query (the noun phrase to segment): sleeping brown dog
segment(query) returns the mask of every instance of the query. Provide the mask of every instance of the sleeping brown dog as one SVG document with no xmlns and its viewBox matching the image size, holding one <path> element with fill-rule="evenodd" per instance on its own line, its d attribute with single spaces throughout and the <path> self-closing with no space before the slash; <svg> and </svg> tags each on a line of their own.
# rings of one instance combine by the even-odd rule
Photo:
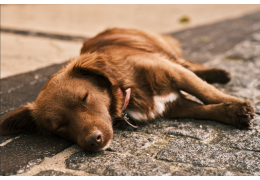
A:
<svg viewBox="0 0 260 180">
<path fill-rule="evenodd" d="M 251 121 L 254 117 L 254 110 L 249 103 L 232 96 L 224 94 L 208 83 L 226 83 L 231 80 L 229 73 L 221 69 L 211 68 L 183 59 L 178 41 L 169 36 L 158 35 L 138 30 L 114 28 L 103 32 L 85 42 L 81 50 L 81 55 L 71 61 L 62 69 L 51 77 L 38 96 L 36 101 L 20 107 L 3 117 L 0 127 L 2 135 L 25 132 L 38 131 L 45 133 L 53 133 L 73 140 L 83 148 L 90 151 L 97 151 L 107 148 L 113 136 L 113 120 L 126 114 L 136 122 L 143 123 L 160 117 L 171 118 L 179 118 L 186 117 L 213 120 L 245 129 L 253 125 Z M 188 99 L 183 93 L 184 91 L 198 98 L 203 104 L 198 103 Z"/>
</svg>

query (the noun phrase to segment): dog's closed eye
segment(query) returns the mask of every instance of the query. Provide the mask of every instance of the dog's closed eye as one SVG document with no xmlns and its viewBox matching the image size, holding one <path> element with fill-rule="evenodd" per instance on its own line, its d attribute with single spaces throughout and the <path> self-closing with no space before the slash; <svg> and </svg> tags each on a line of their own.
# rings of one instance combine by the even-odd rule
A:
<svg viewBox="0 0 260 180">
<path fill-rule="evenodd" d="M 87 93 L 82 100 L 82 106 L 86 106 L 88 95 L 88 93 Z"/>
</svg>

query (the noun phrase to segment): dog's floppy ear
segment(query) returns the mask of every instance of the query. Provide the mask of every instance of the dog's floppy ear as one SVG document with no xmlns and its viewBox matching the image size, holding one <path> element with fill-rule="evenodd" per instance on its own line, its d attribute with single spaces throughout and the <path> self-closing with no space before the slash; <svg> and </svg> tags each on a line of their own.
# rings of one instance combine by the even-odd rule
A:
<svg viewBox="0 0 260 180">
<path fill-rule="evenodd" d="M 109 81 L 112 86 L 118 84 L 122 76 L 118 75 L 118 73 L 114 68 L 112 65 L 111 66 L 107 60 L 106 62 L 106 58 L 110 58 L 109 57 L 103 54 L 93 53 L 82 54 L 78 59 L 73 60 L 75 61 L 73 62 L 68 65 L 69 71 L 68 71 L 71 76 L 75 76 L 76 74 L 83 75 L 94 75 L 97 77 L 103 78 Z"/>
<path fill-rule="evenodd" d="M 31 113 L 32 108 L 32 104 L 28 104 L 20 107 L 5 115 L 2 119 L 0 125 L 0 134 L 2 135 L 6 135 L 18 133 L 27 132 L 36 132 L 37 128 L 36 129 L 36 124 Z"/>
</svg>

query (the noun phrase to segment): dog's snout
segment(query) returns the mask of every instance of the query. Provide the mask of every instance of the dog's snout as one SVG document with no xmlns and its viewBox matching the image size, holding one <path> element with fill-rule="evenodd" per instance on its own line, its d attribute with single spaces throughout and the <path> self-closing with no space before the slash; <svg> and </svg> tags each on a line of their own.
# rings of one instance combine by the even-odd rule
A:
<svg viewBox="0 0 260 180">
<path fill-rule="evenodd" d="M 103 139 L 102 138 L 102 133 L 98 130 L 94 131 L 86 140 L 87 146 L 91 149 L 96 150 L 94 149 L 99 149 L 99 148 L 102 144 Z"/>
</svg>

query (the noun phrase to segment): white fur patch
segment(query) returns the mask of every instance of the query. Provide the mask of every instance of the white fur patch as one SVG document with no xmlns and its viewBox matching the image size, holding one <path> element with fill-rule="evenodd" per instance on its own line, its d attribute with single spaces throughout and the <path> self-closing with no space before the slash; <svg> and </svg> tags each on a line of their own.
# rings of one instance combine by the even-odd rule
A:
<svg viewBox="0 0 260 180">
<path fill-rule="evenodd" d="M 165 96 L 154 96 L 154 112 L 152 112 L 150 113 L 150 117 L 154 117 L 160 115 L 162 115 L 165 110 L 165 103 L 169 102 L 173 102 L 174 101 L 178 98 L 178 94 L 176 93 L 170 93 L 169 95 Z"/>
<path fill-rule="evenodd" d="M 133 111 L 133 110 L 126 109 L 126 113 L 132 118 L 139 121 L 143 120 L 147 121 L 149 116 L 149 119 L 155 119 L 157 117 L 162 115 L 165 110 L 165 103 L 169 102 L 173 102 L 174 101 L 178 98 L 178 94 L 176 93 L 171 93 L 166 96 L 154 96 L 154 108 L 153 112 L 151 112 L 147 115 L 148 114 L 143 114 L 137 111 Z"/>
</svg>

